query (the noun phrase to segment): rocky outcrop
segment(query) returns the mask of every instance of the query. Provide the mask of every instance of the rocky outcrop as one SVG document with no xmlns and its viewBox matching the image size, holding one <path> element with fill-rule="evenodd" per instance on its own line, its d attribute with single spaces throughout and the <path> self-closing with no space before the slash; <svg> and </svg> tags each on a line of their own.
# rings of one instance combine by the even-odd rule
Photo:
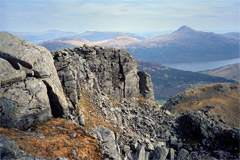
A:
<svg viewBox="0 0 240 160">
<path fill-rule="evenodd" d="M 21 129 L 26 128 L 38 121 L 46 120 L 53 116 L 56 117 L 67 117 L 68 111 L 67 103 L 55 68 L 53 60 L 50 53 L 45 48 L 23 41 L 16 37 L 5 32 L 0 32 L 0 86 L 1 84 L 0 93 L 0 115 L 1 125 L 3 126 Z"/>
<path fill-rule="evenodd" d="M 70 100 L 75 104 L 77 98 L 77 93 L 79 93 L 80 83 L 81 82 L 82 86 L 86 86 L 90 89 L 96 89 L 97 91 L 101 91 L 114 99 L 120 100 L 124 98 L 137 98 L 141 96 L 145 98 L 153 100 L 153 92 L 151 80 L 147 74 L 142 74 L 140 79 L 138 73 L 137 65 L 134 59 L 127 51 L 123 50 L 119 50 L 114 48 L 104 47 L 97 47 L 99 46 L 89 47 L 85 45 L 82 47 L 70 49 L 66 49 L 62 51 L 53 52 L 55 63 L 61 81 L 67 93 L 67 90 L 71 90 L 71 96 L 69 92 Z M 67 87 L 71 84 L 71 89 Z M 69 71 L 66 74 L 65 71 Z"/>
<path fill-rule="evenodd" d="M 138 71 L 136 63 L 134 59 L 127 51 L 123 50 L 119 50 L 114 48 L 104 47 L 89 47 L 85 45 L 81 47 L 71 49 L 67 49 L 60 51 L 52 52 L 53 57 L 56 68 L 65 93 L 69 98 L 68 104 L 70 107 L 71 118 L 75 121 L 84 126 L 84 120 L 82 110 L 80 105 L 80 101 L 82 92 L 81 90 L 87 90 L 92 93 L 100 99 L 101 95 L 104 94 L 112 99 L 117 100 L 121 100 L 125 98 L 132 99 L 142 97 L 150 100 L 154 100 L 153 87 L 150 76 L 143 72 Z M 140 76 L 137 74 L 140 73 Z"/>
</svg>

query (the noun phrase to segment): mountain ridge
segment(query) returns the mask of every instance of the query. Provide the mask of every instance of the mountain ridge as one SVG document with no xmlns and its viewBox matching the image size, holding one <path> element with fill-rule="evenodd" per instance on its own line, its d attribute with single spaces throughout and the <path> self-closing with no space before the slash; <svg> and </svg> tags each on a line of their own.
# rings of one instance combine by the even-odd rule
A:
<svg viewBox="0 0 240 160">
<path fill-rule="evenodd" d="M 157 63 L 188 63 L 209 61 L 226 60 L 230 59 L 239 58 L 239 53 L 240 39 L 232 36 L 227 36 L 222 34 L 218 34 L 211 32 L 205 32 L 196 30 L 191 28 L 187 26 L 181 26 L 180 28 L 173 32 L 169 34 L 160 35 L 154 38 L 148 39 L 139 39 L 135 36 L 130 34 L 125 34 L 125 36 L 129 36 L 138 39 L 138 41 L 130 41 L 127 39 L 117 42 L 115 38 L 123 35 L 118 32 L 88 32 L 86 37 L 80 37 L 92 42 L 88 43 L 80 40 L 80 44 L 86 43 L 89 45 L 98 45 L 102 46 L 106 45 L 128 50 L 137 60 L 142 60 Z M 64 43 L 68 43 L 74 46 L 79 46 L 73 44 L 69 41 L 70 42 L 65 41 Z M 48 47 L 46 43 L 41 45 Z M 56 45 L 55 50 L 59 49 Z M 106 41 L 102 43 L 101 40 Z M 95 36 L 94 33 L 98 33 Z M 114 35 L 109 34 L 114 33 Z"/>
<path fill-rule="evenodd" d="M 127 45 L 129 46 L 124 47 L 135 56 L 139 60 L 143 60 L 158 63 L 187 63 L 205 61 L 221 60 L 237 58 L 239 57 L 239 50 L 240 40 L 231 37 L 227 37 L 220 34 L 216 34 L 211 32 L 207 32 L 197 31 L 188 27 L 184 26 L 181 29 L 181 27 L 176 31 L 169 34 L 161 35 L 156 37 L 152 39 L 144 40 L 138 43 Z"/>
</svg>

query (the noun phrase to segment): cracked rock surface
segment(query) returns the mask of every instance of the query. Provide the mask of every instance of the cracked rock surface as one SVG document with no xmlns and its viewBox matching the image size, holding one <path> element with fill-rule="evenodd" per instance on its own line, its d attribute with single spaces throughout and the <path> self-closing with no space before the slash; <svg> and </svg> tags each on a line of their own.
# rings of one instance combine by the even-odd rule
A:
<svg viewBox="0 0 240 160">
<path fill-rule="evenodd" d="M 79 93 L 80 84 L 81 82 L 83 86 L 87 86 L 88 89 L 96 89 L 97 91 L 101 90 L 105 94 L 109 95 L 114 99 L 120 100 L 124 98 L 137 98 L 141 96 L 145 98 L 150 100 L 154 100 L 153 86 L 149 75 L 144 72 L 138 70 L 138 67 L 133 57 L 125 50 L 121 50 L 109 47 L 100 47 L 96 46 L 92 47 L 85 45 L 83 47 L 79 47 L 71 49 L 67 49 L 60 51 L 52 52 L 54 59 L 56 68 L 59 76 L 64 88 L 69 95 L 72 102 L 75 103 L 77 98 L 77 93 Z"/>
<path fill-rule="evenodd" d="M 0 32 L 0 86 L 1 84 L 0 93 L 0 115 L 1 125 L 13 128 L 21 129 L 26 128 L 38 121 L 46 120 L 53 116 L 56 117 L 65 117 L 68 113 L 68 107 L 54 64 L 51 54 L 45 48 L 20 40 L 19 38 L 5 32 Z M 52 114 L 52 110 L 59 110 L 58 114 Z"/>
</svg>

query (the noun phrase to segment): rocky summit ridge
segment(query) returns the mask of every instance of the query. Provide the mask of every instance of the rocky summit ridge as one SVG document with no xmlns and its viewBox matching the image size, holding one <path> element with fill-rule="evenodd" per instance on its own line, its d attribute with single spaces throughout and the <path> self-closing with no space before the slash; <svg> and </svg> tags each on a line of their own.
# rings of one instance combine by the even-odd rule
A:
<svg viewBox="0 0 240 160">
<path fill-rule="evenodd" d="M 77 130 L 82 129 L 92 134 L 98 142 L 101 154 L 97 159 L 117 159 L 141 160 L 158 159 L 163 160 L 168 159 L 172 160 L 195 159 L 239 159 L 239 145 L 240 133 L 238 127 L 225 129 L 212 120 L 202 116 L 201 111 L 196 113 L 186 112 L 179 114 L 173 114 L 160 108 L 153 103 L 154 93 L 151 78 L 147 73 L 140 71 L 133 57 L 126 51 L 108 47 L 86 46 L 73 48 L 50 53 L 45 48 L 31 44 L 5 32 L 0 32 L 0 80 L 1 84 L 0 93 L 0 115 L 1 127 L 5 127 L 0 134 L 0 159 L 18 159 L 22 158 L 43 159 L 81 159 L 82 150 L 75 149 L 67 140 L 77 141 L 73 139 L 79 136 Z M 62 147 L 66 147 L 68 151 L 73 149 L 71 153 L 51 156 L 43 156 L 43 154 L 34 154 L 23 147 L 19 149 L 18 145 L 6 133 L 6 128 L 20 129 L 21 134 L 44 139 L 50 139 L 54 134 L 43 132 L 33 126 L 41 121 L 40 127 L 50 123 L 48 119 L 63 118 L 68 120 L 68 126 L 74 121 L 74 130 L 67 129 L 63 121 L 53 120 L 50 128 L 68 137 Z M 90 140 L 84 143 L 91 144 Z M 53 122 L 59 126 L 53 126 Z M 84 159 L 91 159 L 90 156 Z"/>
</svg>

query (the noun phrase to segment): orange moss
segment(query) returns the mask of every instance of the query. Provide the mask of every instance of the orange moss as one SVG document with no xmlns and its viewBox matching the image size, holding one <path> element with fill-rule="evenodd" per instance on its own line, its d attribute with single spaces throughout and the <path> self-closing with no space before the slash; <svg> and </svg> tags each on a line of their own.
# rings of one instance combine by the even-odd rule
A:
<svg viewBox="0 0 240 160">
<path fill-rule="evenodd" d="M 32 132 L 37 132 L 41 133 L 46 137 L 43 139 L 37 138 L 30 136 L 20 136 L 19 134 L 25 131 L 2 128 L 0 128 L 0 136 L 7 136 L 14 140 L 23 151 L 28 154 L 35 157 L 50 158 L 65 157 L 69 159 L 79 159 L 77 160 L 86 159 L 92 159 L 96 160 L 101 159 L 100 147 L 95 139 L 84 131 L 84 130 L 74 123 L 67 120 L 57 118 L 59 119 L 52 119 L 48 121 L 42 122 L 37 124 L 31 128 Z M 77 155 L 73 155 L 76 150 Z"/>
</svg>

